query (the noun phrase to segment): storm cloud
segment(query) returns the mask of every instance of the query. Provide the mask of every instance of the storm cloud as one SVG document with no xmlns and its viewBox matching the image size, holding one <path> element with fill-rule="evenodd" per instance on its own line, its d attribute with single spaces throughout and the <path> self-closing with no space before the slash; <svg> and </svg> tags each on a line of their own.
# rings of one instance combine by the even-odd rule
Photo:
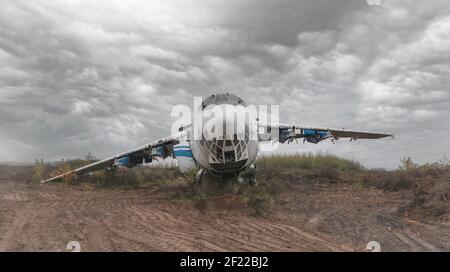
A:
<svg viewBox="0 0 450 272">
<path fill-rule="evenodd" d="M 450 3 L 446 0 L 437 0 L 433 2 L 382 0 L 380 6 L 369 6 L 366 0 L 349 0 L 213 1 L 73 0 L 0 0 L 0 161 L 31 161 L 38 157 L 46 160 L 79 157 L 90 152 L 101 158 L 169 134 L 174 118 L 170 117 L 172 106 L 179 104 L 193 105 L 193 96 L 205 96 L 219 92 L 231 92 L 254 104 L 280 104 L 280 119 L 285 122 L 316 126 L 380 131 L 394 133 L 397 140 L 365 141 L 291 145 L 280 148 L 279 152 L 319 151 L 330 152 L 358 160 L 368 167 L 396 167 L 402 158 L 408 156 L 419 162 L 435 161 L 450 154 Z"/>
</svg>

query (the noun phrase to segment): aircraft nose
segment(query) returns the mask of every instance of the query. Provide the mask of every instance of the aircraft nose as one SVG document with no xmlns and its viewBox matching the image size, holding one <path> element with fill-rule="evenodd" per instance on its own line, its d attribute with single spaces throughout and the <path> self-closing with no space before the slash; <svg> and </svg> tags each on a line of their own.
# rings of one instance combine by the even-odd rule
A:
<svg viewBox="0 0 450 272">
<path fill-rule="evenodd" d="M 240 112 L 235 109 L 233 109 L 234 107 L 229 110 L 227 110 L 225 116 L 223 116 L 223 122 L 222 120 L 225 135 L 237 135 L 235 134 L 241 135 L 245 133 L 245 129 L 246 125 L 245 123 L 245 119 L 241 118 L 243 116 L 240 116 Z"/>
<path fill-rule="evenodd" d="M 206 139 L 210 139 L 214 138 L 223 140 L 227 139 L 231 140 L 235 138 L 236 135 L 243 136 L 246 132 L 248 118 L 246 118 L 245 113 L 237 107 L 230 105 L 220 105 L 214 112 L 213 117 L 209 119 L 205 120 L 203 131 L 204 135 Z"/>
</svg>

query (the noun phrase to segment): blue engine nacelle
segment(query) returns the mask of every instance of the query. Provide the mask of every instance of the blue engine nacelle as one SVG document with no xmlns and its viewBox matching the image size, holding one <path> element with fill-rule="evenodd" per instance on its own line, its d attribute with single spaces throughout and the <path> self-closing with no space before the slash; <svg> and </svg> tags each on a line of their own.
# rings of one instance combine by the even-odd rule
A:
<svg viewBox="0 0 450 272">
<path fill-rule="evenodd" d="M 134 160 L 128 156 L 126 156 L 119 158 L 115 159 L 114 164 L 113 162 L 113 167 L 126 167 L 131 168 L 135 166 L 140 163 L 136 160 Z"/>
<path fill-rule="evenodd" d="M 328 131 L 311 129 L 289 128 L 282 128 L 279 132 L 279 143 L 283 143 L 287 141 L 288 143 L 295 139 L 300 138 L 304 138 L 304 142 L 307 142 L 316 144 L 322 141 L 327 139 L 331 136 L 329 132 Z"/>
<path fill-rule="evenodd" d="M 302 132 L 303 136 L 307 142 L 317 144 L 322 141 L 326 139 L 330 136 L 328 131 L 319 130 L 309 129 L 304 129 Z"/>
<path fill-rule="evenodd" d="M 186 141 L 175 146 L 173 146 L 173 151 L 174 155 L 178 162 L 178 166 L 181 172 L 185 173 L 195 168 L 196 167 L 196 163 L 193 157 L 193 155 L 190 147 Z"/>
</svg>

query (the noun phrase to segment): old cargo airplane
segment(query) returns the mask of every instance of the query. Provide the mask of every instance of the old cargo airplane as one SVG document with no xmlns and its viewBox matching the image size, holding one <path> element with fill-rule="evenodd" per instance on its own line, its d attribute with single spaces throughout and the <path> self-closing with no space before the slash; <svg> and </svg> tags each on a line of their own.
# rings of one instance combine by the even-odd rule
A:
<svg viewBox="0 0 450 272">
<path fill-rule="evenodd" d="M 180 127 L 177 132 L 168 137 L 157 140 L 128 151 L 121 153 L 74 170 L 41 182 L 43 183 L 61 179 L 68 175 L 81 175 L 104 169 L 113 169 L 119 167 L 126 167 L 130 168 L 145 163 L 149 163 L 156 159 L 171 157 L 176 159 L 181 172 L 186 172 L 197 168 L 199 169 L 195 177 L 195 182 L 200 182 L 206 172 L 225 177 L 230 176 L 235 177 L 252 185 L 256 183 L 254 162 L 260 149 L 260 144 L 269 138 L 270 142 L 276 140 L 278 144 L 289 143 L 296 139 L 301 138 L 306 142 L 315 144 L 328 139 L 334 141 L 341 138 L 347 138 L 351 140 L 362 139 L 377 139 L 394 136 L 389 134 L 326 128 L 304 127 L 298 125 L 269 122 L 263 122 L 256 117 L 244 118 L 244 125 L 241 130 L 237 128 L 230 130 L 214 129 L 206 135 L 202 132 L 200 137 L 192 137 L 195 133 L 192 123 Z M 195 114 L 199 115 L 203 126 L 206 119 L 201 117 L 206 115 L 211 116 L 213 123 L 227 126 L 247 113 L 248 105 L 240 98 L 232 94 L 227 93 L 212 95 L 203 100 Z M 211 114 L 212 109 L 217 107 L 230 110 L 233 114 L 212 116 Z M 275 137 L 268 137 L 263 133 L 275 135 Z"/>
</svg>

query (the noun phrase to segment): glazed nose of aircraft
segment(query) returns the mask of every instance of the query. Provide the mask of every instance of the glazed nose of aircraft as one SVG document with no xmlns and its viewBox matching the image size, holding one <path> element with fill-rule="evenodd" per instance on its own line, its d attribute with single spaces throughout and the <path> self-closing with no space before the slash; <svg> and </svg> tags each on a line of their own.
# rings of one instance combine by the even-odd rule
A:
<svg viewBox="0 0 450 272">
<path fill-rule="evenodd" d="M 242 109 L 229 105 L 221 105 L 216 108 L 215 113 L 204 125 L 204 141 L 201 141 L 211 154 L 210 159 L 210 164 L 228 164 L 244 160 L 248 158 L 247 146 L 249 139 L 249 133 L 248 118 L 244 118 L 245 114 Z"/>
</svg>

